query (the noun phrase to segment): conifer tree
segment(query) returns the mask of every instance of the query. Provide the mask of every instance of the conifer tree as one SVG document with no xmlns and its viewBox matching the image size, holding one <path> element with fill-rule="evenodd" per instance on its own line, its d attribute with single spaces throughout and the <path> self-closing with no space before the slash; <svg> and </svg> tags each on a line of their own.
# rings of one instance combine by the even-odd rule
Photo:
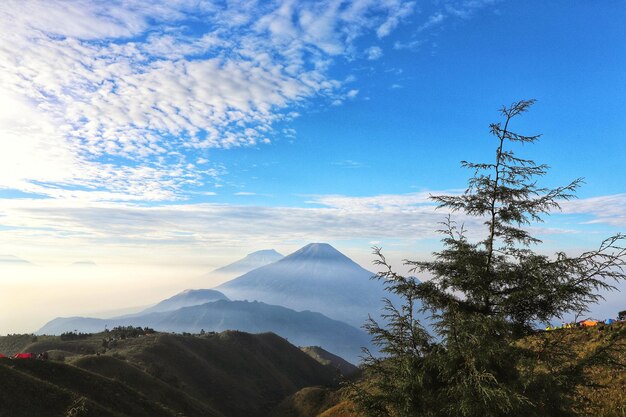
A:
<svg viewBox="0 0 626 417">
<path fill-rule="evenodd" d="M 384 269 L 378 276 L 390 291 L 405 301 L 399 307 L 386 300 L 385 325 L 370 319 L 366 326 L 383 357 L 366 356 L 366 368 L 369 384 L 356 389 L 354 400 L 367 416 L 417 417 L 422 416 L 574 416 L 578 411 L 574 389 L 585 382 L 584 367 L 610 356 L 610 346 L 599 347 L 585 357 L 568 357 L 566 349 L 557 338 L 545 339 L 541 349 L 530 349 L 518 341 L 537 334 L 538 325 L 573 313 L 586 311 L 589 305 L 601 300 L 600 291 L 613 289 L 614 282 L 625 279 L 626 254 L 623 235 L 619 234 L 603 241 L 597 249 L 574 257 L 560 251 L 551 257 L 534 252 L 533 247 L 542 242 L 525 228 L 542 220 L 542 216 L 559 209 L 559 201 L 570 200 L 583 180 L 578 179 L 565 186 L 552 189 L 540 187 L 536 180 L 547 173 L 547 167 L 517 156 L 510 148 L 515 143 L 531 144 L 539 140 L 539 136 L 525 136 L 509 130 L 512 120 L 528 110 L 535 100 L 522 100 L 500 110 L 504 120 L 489 127 L 497 143 L 494 161 L 485 163 L 461 162 L 473 172 L 464 194 L 431 196 L 440 208 L 448 209 L 453 215 L 458 212 L 484 221 L 484 238 L 474 241 L 467 237 L 467 231 L 450 216 L 442 222 L 443 248 L 427 261 L 406 261 L 412 268 L 411 273 L 428 274 L 431 278 L 423 283 L 413 277 L 396 274 L 386 261 L 379 248 L 375 248 L 376 263 Z M 424 312 L 430 317 L 427 325 L 416 318 Z"/>
</svg>

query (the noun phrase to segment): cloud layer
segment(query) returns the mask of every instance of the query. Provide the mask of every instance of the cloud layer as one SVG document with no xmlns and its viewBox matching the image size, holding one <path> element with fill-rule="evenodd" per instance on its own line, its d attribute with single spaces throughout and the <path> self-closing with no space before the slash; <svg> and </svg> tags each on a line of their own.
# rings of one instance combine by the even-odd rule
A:
<svg viewBox="0 0 626 417">
<path fill-rule="evenodd" d="M 30 252 L 52 253 L 58 250 L 66 257 L 84 250 L 98 252 L 89 256 L 132 258 L 139 253 L 146 254 L 147 247 L 157 253 L 165 247 L 173 259 L 196 251 L 203 256 L 216 248 L 228 249 L 278 247 L 286 244 L 296 246 L 313 241 L 359 241 L 363 247 L 368 247 L 370 241 L 401 242 L 406 246 L 421 241 L 428 241 L 441 237 L 435 230 L 448 213 L 436 209 L 428 198 L 428 193 L 364 197 L 332 196 L 309 197 L 310 207 L 274 207 L 210 204 L 186 204 L 149 206 L 127 203 L 110 203 L 44 199 L 17 199 L 0 201 L 3 228 L 0 233 L 0 253 L 10 253 L 27 258 Z M 548 244 L 554 245 L 560 235 L 568 235 L 568 247 L 578 241 L 581 248 L 588 245 L 588 236 L 572 229 L 580 219 L 567 216 L 585 214 L 589 221 L 603 224 L 614 230 L 623 230 L 626 226 L 626 201 L 623 194 L 575 201 L 563 208 L 567 227 L 550 217 L 548 224 L 534 226 L 532 233 L 542 237 L 550 236 Z M 464 225 L 472 239 L 483 237 L 484 228 L 483 221 L 456 213 L 452 219 Z M 593 245 L 599 243 L 599 239 L 593 238 Z M 615 213 L 607 218 L 606 213 Z"/>
<path fill-rule="evenodd" d="M 413 3 L 399 0 L 303 1 L 282 0 L 271 2 L 238 1 L 86 2 L 48 1 L 44 2 L 5 1 L 0 6 L 0 165 L 0 187 L 59 197 L 69 191 L 84 191 L 82 197 L 99 200 L 169 200 L 179 198 L 182 189 L 209 181 L 218 173 L 204 158 L 206 149 L 247 146 L 271 142 L 277 122 L 298 116 L 294 109 L 315 97 L 327 97 L 332 103 L 355 95 L 356 90 L 345 91 L 341 82 L 331 77 L 329 67 L 335 58 L 354 54 L 354 41 L 365 33 L 387 36 L 415 8 Z"/>
</svg>

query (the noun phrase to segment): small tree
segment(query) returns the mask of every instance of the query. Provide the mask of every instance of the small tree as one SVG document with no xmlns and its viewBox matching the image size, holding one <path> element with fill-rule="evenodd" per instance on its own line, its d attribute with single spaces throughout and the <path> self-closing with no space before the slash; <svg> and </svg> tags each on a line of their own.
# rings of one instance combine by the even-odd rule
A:
<svg viewBox="0 0 626 417">
<path fill-rule="evenodd" d="M 557 339 L 545 342 L 540 349 L 530 349 L 518 341 L 536 333 L 536 326 L 572 312 L 581 312 L 601 298 L 598 291 L 612 289 L 611 280 L 625 280 L 626 251 L 622 245 L 624 235 L 616 235 L 604 241 L 598 249 L 575 257 L 559 252 L 552 258 L 534 252 L 530 246 L 541 242 L 523 227 L 541 221 L 541 216 L 559 208 L 559 201 L 571 199 L 582 181 L 578 179 L 565 186 L 552 189 L 538 187 L 536 179 L 546 174 L 547 167 L 516 156 L 506 145 L 513 143 L 534 143 L 540 136 L 525 136 L 509 131 L 510 120 L 526 111 L 535 100 L 516 102 L 501 111 L 505 122 L 490 125 L 491 132 L 497 139 L 495 161 L 487 163 L 461 162 L 473 172 L 465 192 L 460 195 L 441 195 L 431 197 L 440 207 L 484 220 L 486 231 L 483 239 L 472 243 L 463 227 L 449 217 L 442 223 L 443 247 L 430 261 L 406 261 L 414 273 L 430 273 L 432 279 L 422 283 L 415 278 L 395 274 L 378 248 L 374 250 L 384 271 L 378 274 L 389 290 L 405 301 L 399 308 L 386 299 L 386 327 L 370 319 L 366 327 L 383 354 L 383 358 L 365 357 L 369 385 L 356 389 L 355 400 L 366 415 L 403 417 L 430 416 L 576 416 L 574 388 L 584 382 L 583 369 L 611 351 L 607 346 L 599 348 L 584 358 L 568 358 L 567 365 L 556 366 L 566 351 Z M 423 326 L 416 318 L 418 312 L 430 314 L 429 326 Z"/>
</svg>

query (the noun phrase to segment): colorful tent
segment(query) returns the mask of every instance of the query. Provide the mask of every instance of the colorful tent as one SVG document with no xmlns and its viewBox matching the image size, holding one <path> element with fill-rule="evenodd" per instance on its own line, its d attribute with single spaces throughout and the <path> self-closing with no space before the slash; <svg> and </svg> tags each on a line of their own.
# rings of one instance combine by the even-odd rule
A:
<svg viewBox="0 0 626 417">
<path fill-rule="evenodd" d="M 598 325 L 598 321 L 588 319 L 581 322 L 580 321 L 581 326 L 586 327 L 591 327 L 596 326 Z"/>
<path fill-rule="evenodd" d="M 32 353 L 18 353 L 14 355 L 13 358 L 18 359 L 36 359 L 36 355 Z"/>
<path fill-rule="evenodd" d="M 4 354 L 0 353 L 0 358 L 6 358 L 6 356 Z"/>
<path fill-rule="evenodd" d="M 614 319 L 609 318 L 609 320 L 608 318 L 605 322 L 605 324 L 610 325 L 616 322 Z"/>
</svg>

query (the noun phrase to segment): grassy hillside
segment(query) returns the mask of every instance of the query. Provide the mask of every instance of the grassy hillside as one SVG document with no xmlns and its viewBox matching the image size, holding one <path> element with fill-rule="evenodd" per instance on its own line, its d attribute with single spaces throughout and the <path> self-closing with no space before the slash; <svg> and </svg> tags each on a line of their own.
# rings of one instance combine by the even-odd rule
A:
<svg viewBox="0 0 626 417">
<path fill-rule="evenodd" d="M 327 365 L 338 370 L 344 377 L 349 377 L 358 372 L 359 368 L 340 357 L 329 352 L 318 346 L 310 346 L 306 347 L 301 347 L 301 350 L 320 363 L 324 365 Z"/>
<path fill-rule="evenodd" d="M 99 375 L 118 380 L 127 386 L 140 392 L 148 399 L 153 402 L 174 410 L 178 410 L 186 415 L 197 416 L 221 416 L 222 414 L 209 405 L 193 397 L 181 390 L 171 386 L 167 383 L 146 373 L 137 367 L 125 360 L 118 359 L 112 356 L 106 355 L 96 356 L 90 355 L 73 360 L 72 365 L 88 370 Z"/>
<path fill-rule="evenodd" d="M 121 416 L 170 417 L 175 415 L 173 411 L 169 410 L 149 400 L 138 392 L 117 381 L 110 379 L 61 363 L 32 360 L 5 360 L 0 361 L 0 379 L 3 383 L 0 392 L 0 416 L 12 417 L 51 416 L 66 416 L 72 408 L 83 409 L 79 415 L 83 416 Z"/>
<path fill-rule="evenodd" d="M 6 336 L 0 338 L 0 353 L 11 354 L 19 351 L 36 352 L 49 351 L 64 361 L 13 360 L 5 359 L 0 361 L 0 378 L 4 387 L 0 392 L 0 417 L 43 416 L 151 416 L 264 417 L 286 397 L 307 386 L 316 385 L 336 386 L 336 371 L 330 367 L 322 365 L 285 340 L 271 333 L 255 335 L 230 331 L 217 334 L 191 335 L 155 334 L 109 341 L 110 334 L 100 333 L 78 340 L 63 340 L 59 337 Z"/>
<path fill-rule="evenodd" d="M 22 335 L 9 335 L 5 337 L 0 337 L 0 352 L 8 356 L 12 355 L 19 352 L 24 351 L 25 347 L 38 340 L 39 337 L 31 334 L 24 334 Z"/>
<path fill-rule="evenodd" d="M 348 388 L 337 389 L 337 371 L 332 365 L 323 365 L 325 353 L 315 349 L 304 349 L 308 354 L 271 333 L 253 335 L 229 330 L 220 334 L 180 335 L 158 333 L 103 342 L 110 334 L 95 334 L 79 340 L 62 340 L 58 337 L 23 335 L 0 337 L 0 352 L 10 354 L 19 351 L 41 352 L 46 350 L 64 361 L 48 361 L 0 359 L 0 417 L 31 417 L 99 416 L 134 417 L 138 416 L 277 417 L 360 417 L 348 399 Z M 626 371 L 617 364 L 626 364 L 626 324 L 617 324 L 609 327 L 542 332 L 521 342 L 526 347 L 539 351 L 545 343 L 564 342 L 570 356 L 582 357 L 613 342 L 611 350 L 613 364 L 592 364 L 586 371 L 592 383 L 571 394 L 583 400 L 580 408 L 588 417 L 626 417 Z M 564 360 L 556 366 L 568 366 Z M 363 383 L 367 382 L 366 376 L 361 376 Z"/>
<path fill-rule="evenodd" d="M 586 371 L 590 384 L 571 394 L 581 400 L 580 414 L 590 417 L 626 417 L 626 323 L 618 323 L 611 326 L 602 326 L 594 328 L 563 329 L 549 332 L 541 332 L 522 341 L 521 345 L 539 353 L 546 343 L 563 342 L 566 347 L 563 358 L 584 358 L 593 352 L 604 349 L 611 343 L 609 351 L 611 361 L 588 366 Z M 335 390 L 324 388 L 306 388 L 284 400 L 275 410 L 271 417 L 361 417 L 349 400 L 348 389 Z M 555 366 L 565 366 L 569 364 L 567 359 L 563 359 Z M 367 383 L 367 377 L 363 376 L 360 383 Z"/>
<path fill-rule="evenodd" d="M 603 326 L 588 328 L 564 329 L 541 333 L 522 342 L 524 346 L 539 351 L 546 343 L 555 342 L 563 342 L 567 348 L 569 356 L 587 360 L 591 354 L 605 351 L 610 357 L 610 362 L 596 364 L 590 360 L 585 370 L 585 374 L 590 382 L 588 386 L 583 387 L 571 394 L 581 399 L 581 411 L 589 416 L 600 417 L 626 417 L 626 323 L 617 323 L 610 326 Z M 558 366 L 566 366 L 572 363 L 565 360 Z"/>
<path fill-rule="evenodd" d="M 322 387 L 308 387 L 301 390 L 284 400 L 272 412 L 269 417 L 315 417 L 327 410 L 335 406 L 342 401 L 342 392 L 339 390 L 335 390 Z"/>
</svg>

